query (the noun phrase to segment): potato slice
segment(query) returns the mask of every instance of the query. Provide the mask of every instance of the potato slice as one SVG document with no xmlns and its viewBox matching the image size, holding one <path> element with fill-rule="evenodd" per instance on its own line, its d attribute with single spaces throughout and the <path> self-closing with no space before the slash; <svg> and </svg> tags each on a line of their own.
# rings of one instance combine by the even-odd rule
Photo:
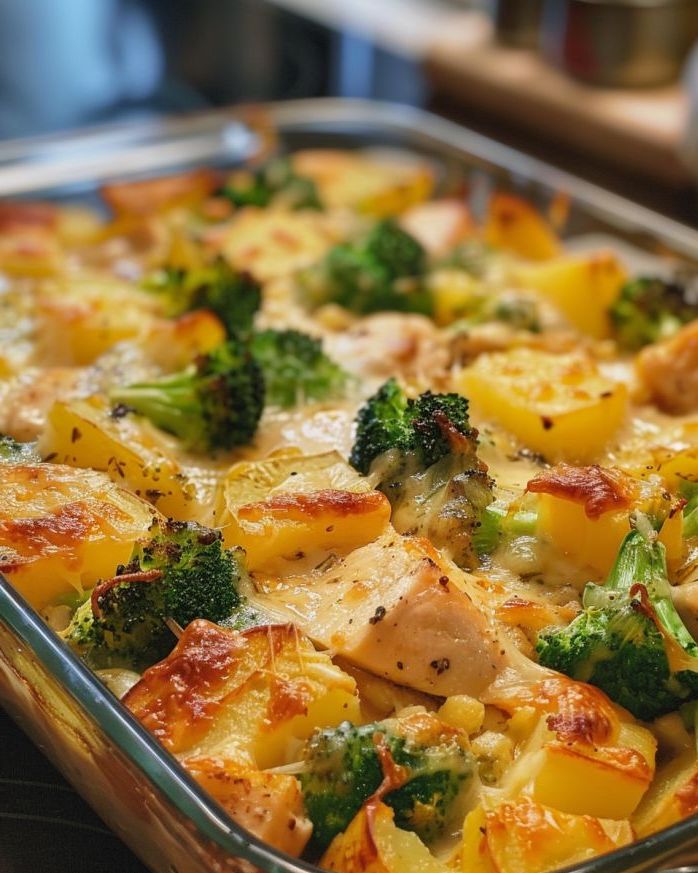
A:
<svg viewBox="0 0 698 873">
<path fill-rule="evenodd" d="M 320 863 L 321 868 L 338 873 L 447 873 L 448 868 L 432 855 L 416 834 L 397 828 L 394 823 L 394 813 L 389 807 L 376 799 L 371 799 L 352 821 L 346 831 L 335 838 L 327 850 Z"/>
<path fill-rule="evenodd" d="M 529 448 L 541 453 L 549 460 L 593 461 L 601 453 L 623 424 L 627 413 L 628 393 L 626 386 L 602 375 L 592 360 L 582 355 L 556 355 L 532 349 L 518 348 L 509 352 L 481 355 L 475 363 L 456 377 L 458 389 L 472 401 L 473 405 L 483 416 L 499 423 Z"/>
<path fill-rule="evenodd" d="M 539 293 L 548 299 L 563 314 L 570 324 L 581 332 L 596 339 L 605 339 L 611 335 L 611 325 L 607 310 L 615 300 L 628 277 L 625 268 L 612 253 L 602 252 L 589 256 L 565 255 L 548 262 L 519 268 L 514 273 L 514 280 L 524 287 Z"/>
<path fill-rule="evenodd" d="M 81 592 L 90 587 L 100 578 L 112 577 L 118 564 L 129 561 L 136 540 L 146 535 L 155 513 L 149 504 L 114 484 L 106 475 L 92 470 L 79 470 L 65 466 L 44 464 L 28 466 L 0 465 L 0 570 L 34 608 L 41 609 L 62 595 Z"/>
<path fill-rule="evenodd" d="M 225 328 L 218 317 L 214 313 L 207 310 L 196 310 L 185 314 L 175 319 L 154 319 L 144 341 L 147 357 L 166 371 L 178 371 L 190 365 L 198 355 L 205 354 L 225 342 L 227 337 Z"/>
<path fill-rule="evenodd" d="M 273 573 L 279 563 L 302 559 L 314 553 L 331 552 L 335 554 L 344 554 L 377 538 L 387 528 L 390 518 L 390 503 L 382 493 L 375 491 L 363 493 L 330 489 L 303 494 L 279 494 L 264 501 L 239 507 L 234 521 L 225 528 L 225 544 L 242 546 L 246 552 L 248 569 L 252 572 L 259 570 Z"/>
<path fill-rule="evenodd" d="M 247 551 L 247 568 L 272 573 L 290 572 L 285 563 L 314 555 L 330 552 L 342 554 L 377 538 L 388 526 L 391 506 L 383 494 L 371 490 L 368 483 L 336 451 L 303 457 L 291 451 L 259 462 L 244 462 L 234 465 L 224 482 L 216 513 L 217 524 L 223 528 L 225 540 L 229 546 L 240 545 Z"/>
<path fill-rule="evenodd" d="M 225 758 L 199 758 L 184 759 L 183 765 L 194 778 L 229 814 L 237 823 L 268 844 L 281 851 L 294 856 L 300 855 L 312 834 L 312 824 L 305 814 L 300 786 L 296 778 L 291 775 L 259 771 Z"/>
<path fill-rule="evenodd" d="M 693 747 L 676 758 L 659 770 L 652 785 L 632 818 L 633 825 L 639 838 L 656 832 L 698 812 L 698 762 L 696 758 L 696 751 Z"/>
<path fill-rule="evenodd" d="M 41 439 L 41 451 L 55 462 L 83 468 L 102 470 L 115 482 L 123 485 L 148 500 L 164 514 L 182 520 L 191 519 L 205 521 L 201 516 L 204 510 L 198 501 L 196 484 L 190 480 L 173 453 L 167 450 L 166 438 L 158 431 L 140 419 L 135 420 L 128 416 L 116 418 L 110 415 L 103 403 L 96 399 L 55 403 L 48 415 L 47 427 Z"/>
<path fill-rule="evenodd" d="M 469 814 L 465 822 L 462 858 L 462 873 L 544 873 L 581 862 L 629 844 L 633 839 L 632 829 L 627 821 L 612 821 L 585 815 L 569 815 L 535 802 L 526 796 L 486 810 L 481 806 Z"/>
<path fill-rule="evenodd" d="M 340 240 L 337 230 L 323 213 L 302 211 L 264 210 L 253 207 L 246 207 L 231 221 L 224 235 L 213 243 L 236 269 L 249 271 L 259 282 L 290 275 L 318 261 L 332 245 Z"/>
<path fill-rule="evenodd" d="M 191 206 L 203 199 L 214 191 L 218 183 L 218 175 L 212 169 L 198 169 L 180 174 L 127 182 L 121 182 L 104 185 L 101 190 L 102 196 L 107 204 L 117 215 L 142 216 L 160 212 L 179 206 Z"/>
<path fill-rule="evenodd" d="M 355 681 L 334 665 L 326 653 L 316 651 L 292 624 L 261 626 L 242 632 L 225 629 L 203 620 L 196 620 L 187 627 L 173 652 L 163 661 L 147 670 L 142 679 L 124 698 L 124 702 L 169 751 L 183 758 L 219 756 L 262 769 L 278 766 L 295 760 L 299 745 L 318 727 L 333 726 L 344 720 L 360 721 L 360 711 Z"/>
<path fill-rule="evenodd" d="M 560 247 L 558 238 L 548 223 L 530 203 L 515 196 L 507 194 L 495 194 L 490 200 L 488 214 L 484 229 L 484 240 L 494 248 L 506 250 L 529 260 L 536 261 L 553 258 L 559 253 Z"/>
</svg>

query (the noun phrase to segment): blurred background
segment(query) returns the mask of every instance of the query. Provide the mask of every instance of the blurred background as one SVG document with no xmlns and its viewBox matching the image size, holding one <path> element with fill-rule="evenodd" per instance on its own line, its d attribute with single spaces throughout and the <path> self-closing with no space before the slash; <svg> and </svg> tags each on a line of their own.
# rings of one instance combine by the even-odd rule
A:
<svg viewBox="0 0 698 873">
<path fill-rule="evenodd" d="M 692 50 L 698 36 L 698 0 L 369 0 L 0 0 L 0 138 L 19 137 L 80 126 L 249 101 L 324 96 L 378 98 L 425 106 L 680 218 L 698 220 L 698 200 L 692 196 L 698 174 L 698 139 L 692 118 L 698 101 L 698 61 L 692 62 Z"/>
</svg>

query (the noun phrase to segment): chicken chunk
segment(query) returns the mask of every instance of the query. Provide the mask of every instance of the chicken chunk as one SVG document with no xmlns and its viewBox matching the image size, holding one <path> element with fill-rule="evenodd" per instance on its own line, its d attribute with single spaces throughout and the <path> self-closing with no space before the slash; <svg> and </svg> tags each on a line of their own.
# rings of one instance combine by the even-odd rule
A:
<svg viewBox="0 0 698 873">
<path fill-rule="evenodd" d="M 421 315 L 394 313 L 380 313 L 362 319 L 343 333 L 326 336 L 325 346 L 327 353 L 348 370 L 362 377 L 374 377 L 381 380 L 397 375 L 416 388 L 430 388 L 435 391 L 446 378 L 449 356 L 447 342 L 430 320 Z"/>
<path fill-rule="evenodd" d="M 459 242 L 473 233 L 474 227 L 473 219 L 465 203 L 456 199 L 446 199 L 419 204 L 413 207 L 401 217 L 400 225 L 417 239 L 431 255 L 444 255 Z"/>
<path fill-rule="evenodd" d="M 257 606 L 293 622 L 317 643 L 361 668 L 405 686 L 433 695 L 479 694 L 508 663 L 508 649 L 491 621 L 473 600 L 477 593 L 468 576 L 446 561 L 423 539 L 399 537 L 393 530 L 340 559 L 328 559 L 312 572 L 278 578 L 255 578 L 257 593 L 252 596 Z"/>
<path fill-rule="evenodd" d="M 671 414 L 687 414 L 698 410 L 698 319 L 687 325 L 671 338 L 647 347 L 640 354 L 637 361 L 637 370 L 640 381 L 650 398 L 661 410 Z"/>
<path fill-rule="evenodd" d="M 182 763 L 196 780 L 230 815 L 236 822 L 260 839 L 280 850 L 294 856 L 300 855 L 309 839 L 312 831 L 312 825 L 304 812 L 302 796 L 297 779 L 292 775 L 257 771 L 229 759 L 213 758 L 189 758 Z"/>
</svg>

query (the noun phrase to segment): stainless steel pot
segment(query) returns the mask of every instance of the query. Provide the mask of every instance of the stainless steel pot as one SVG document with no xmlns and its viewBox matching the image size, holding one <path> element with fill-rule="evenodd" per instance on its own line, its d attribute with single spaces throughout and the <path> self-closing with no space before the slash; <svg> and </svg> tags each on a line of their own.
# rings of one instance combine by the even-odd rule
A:
<svg viewBox="0 0 698 873">
<path fill-rule="evenodd" d="M 539 41 L 541 20 L 544 0 L 494 0 L 493 9 L 493 15 L 498 39 L 504 44 L 519 47 L 537 47 Z"/>
<path fill-rule="evenodd" d="M 571 75 L 597 85 L 624 87 L 645 87 L 669 83 L 679 76 L 684 60 L 698 36 L 698 0 L 546 0 L 543 16 L 541 50 L 548 60 Z"/>
</svg>

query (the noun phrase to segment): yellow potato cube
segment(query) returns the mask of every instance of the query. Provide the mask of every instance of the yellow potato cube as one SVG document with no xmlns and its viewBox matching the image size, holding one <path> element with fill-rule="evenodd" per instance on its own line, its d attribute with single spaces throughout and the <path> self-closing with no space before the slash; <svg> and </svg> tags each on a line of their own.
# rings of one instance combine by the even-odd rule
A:
<svg viewBox="0 0 698 873">
<path fill-rule="evenodd" d="M 612 253 L 600 253 L 590 256 L 565 255 L 546 263 L 523 266 L 514 272 L 515 280 L 525 288 L 538 292 L 556 306 L 574 328 L 596 339 L 603 339 L 611 336 L 611 326 L 608 311 L 627 279 L 627 271 Z"/>
<path fill-rule="evenodd" d="M 650 731 L 636 724 L 622 722 L 617 738 L 611 747 L 596 747 L 553 740 L 547 742 L 543 748 L 540 768 L 533 781 L 531 795 L 535 801 L 570 814 L 595 816 L 600 818 L 625 819 L 631 815 L 648 789 L 654 774 L 654 758 L 656 750 L 656 741 Z M 584 791 L 579 790 L 580 785 L 586 786 Z"/>
<path fill-rule="evenodd" d="M 489 210 L 484 229 L 484 240 L 494 248 L 506 250 L 531 261 L 546 260 L 554 257 L 559 253 L 560 245 L 558 238 L 546 220 L 526 201 L 508 194 L 495 194 L 490 201 Z"/>
<path fill-rule="evenodd" d="M 223 757 L 264 770 L 297 760 L 298 746 L 317 728 L 337 725 L 344 720 L 359 721 L 360 709 L 354 680 L 333 664 L 328 654 L 317 650 L 293 625 L 259 626 L 243 632 L 232 631 L 203 620 L 195 620 L 184 631 L 176 647 L 165 660 L 148 669 L 123 701 L 168 750 L 179 757 Z"/>
<path fill-rule="evenodd" d="M 630 530 L 629 515 L 631 508 L 616 511 L 610 510 L 592 518 L 588 516 L 582 503 L 556 495 L 542 493 L 539 497 L 538 532 L 546 535 L 554 545 L 578 565 L 591 567 L 601 576 L 606 576 L 612 567 L 623 539 Z M 683 520 L 681 512 L 675 512 L 664 524 L 659 538 L 666 548 L 668 561 L 680 560 L 683 550 L 682 528 Z"/>
<path fill-rule="evenodd" d="M 370 801 L 354 818 L 345 832 L 335 837 L 320 862 L 321 868 L 336 873 L 448 873 L 446 865 L 434 857 L 415 834 L 395 827 L 393 810 L 379 800 Z"/>
<path fill-rule="evenodd" d="M 450 725 L 461 729 L 470 734 L 475 733 L 481 729 L 485 715 L 485 708 L 483 703 L 471 696 L 461 694 L 449 696 L 439 709 L 438 714 L 443 721 Z"/>
<path fill-rule="evenodd" d="M 682 483 L 698 483 L 698 448 L 688 448 L 678 451 L 662 448 L 658 448 L 653 451 L 640 472 L 645 476 L 655 472 L 663 478 L 668 488 L 673 491 L 679 490 Z"/>
<path fill-rule="evenodd" d="M 13 231 L 0 233 L 0 270 L 12 276 L 39 278 L 49 277 L 60 273 L 64 265 L 64 252 L 52 230 L 39 227 L 23 227 Z"/>
<path fill-rule="evenodd" d="M 505 776 L 504 787 L 508 794 L 527 793 L 538 802 L 570 814 L 597 816 L 602 818 L 625 819 L 634 811 L 650 785 L 655 771 L 656 740 L 649 730 L 636 723 L 626 711 L 614 706 L 604 694 L 594 687 L 551 672 L 550 678 L 529 686 L 515 685 L 503 687 L 501 691 L 489 690 L 487 701 L 514 716 L 529 707 L 538 712 L 538 721 L 515 763 Z"/>
<path fill-rule="evenodd" d="M 88 400 L 56 402 L 49 412 L 46 429 L 41 439 L 42 452 L 56 462 L 76 467 L 91 468 L 104 471 L 113 481 L 127 487 L 153 504 L 164 514 L 181 520 L 198 518 L 202 510 L 198 504 L 196 484 L 190 480 L 173 454 L 167 451 L 165 438 L 155 429 L 140 420 L 129 417 L 113 418 L 99 400 Z"/>
<path fill-rule="evenodd" d="M 428 280 L 428 287 L 433 299 L 434 310 L 433 317 L 438 325 L 445 326 L 471 314 L 481 302 L 483 297 L 483 289 L 480 281 L 462 270 L 448 269 L 441 269 L 432 273 Z"/>
<path fill-rule="evenodd" d="M 633 832 L 628 822 L 607 820 L 586 815 L 570 815 L 537 803 L 526 796 L 515 800 L 506 801 L 491 809 L 477 808 L 466 817 L 462 855 L 462 873 L 546 873 L 581 862 L 629 844 L 633 839 Z"/>
<path fill-rule="evenodd" d="M 166 371 L 177 371 L 186 367 L 199 355 L 207 353 L 226 341 L 226 331 L 218 316 L 207 310 L 194 310 L 175 319 L 154 319 L 144 341 L 147 356 Z"/>
<path fill-rule="evenodd" d="M 248 569 L 274 571 L 279 562 L 302 558 L 311 553 L 329 551 L 342 554 L 377 539 L 389 524 L 391 508 L 388 499 L 380 492 L 355 493 L 350 491 L 325 490 L 304 494 L 279 494 L 264 501 L 238 507 L 234 520 L 223 529 L 227 545 L 240 545 L 245 550 Z"/>
<path fill-rule="evenodd" d="M 103 473 L 52 464 L 29 466 L 0 464 L 0 571 L 33 607 L 42 609 L 60 597 L 90 588 L 99 579 L 113 576 L 118 565 L 130 559 L 135 541 L 146 535 L 154 515 L 153 508 L 144 501 L 115 485 Z"/>
<path fill-rule="evenodd" d="M 457 377 L 457 388 L 470 399 L 474 407 L 483 416 L 499 423 L 527 447 L 541 453 L 549 460 L 591 461 L 600 454 L 624 422 L 627 413 L 628 393 L 626 386 L 601 375 L 593 361 L 581 355 L 556 355 L 532 349 L 519 348 L 505 353 L 483 354 Z"/>
</svg>

